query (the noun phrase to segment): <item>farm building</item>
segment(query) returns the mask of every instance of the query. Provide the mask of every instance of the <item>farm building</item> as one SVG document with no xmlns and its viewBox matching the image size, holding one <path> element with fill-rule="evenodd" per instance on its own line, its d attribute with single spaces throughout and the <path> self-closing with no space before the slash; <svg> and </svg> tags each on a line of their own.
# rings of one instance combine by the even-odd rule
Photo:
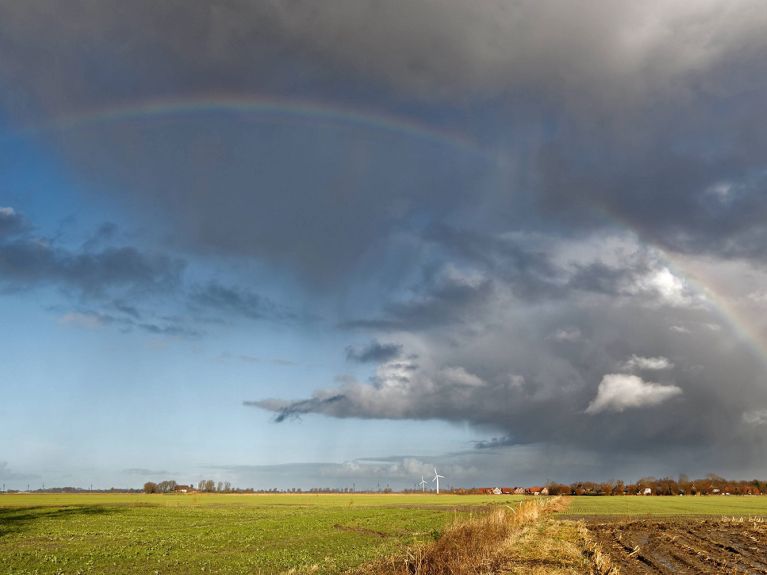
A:
<svg viewBox="0 0 767 575">
<path fill-rule="evenodd" d="M 527 490 L 528 494 L 533 495 L 548 495 L 548 490 L 546 487 L 534 486 L 535 487 L 531 487 Z"/>
</svg>

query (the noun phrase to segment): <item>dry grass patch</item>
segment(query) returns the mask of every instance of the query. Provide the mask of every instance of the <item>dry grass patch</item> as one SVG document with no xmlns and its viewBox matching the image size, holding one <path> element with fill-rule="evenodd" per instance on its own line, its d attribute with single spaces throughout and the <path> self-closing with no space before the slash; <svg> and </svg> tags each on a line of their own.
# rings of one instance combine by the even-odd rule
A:
<svg viewBox="0 0 767 575">
<path fill-rule="evenodd" d="M 504 561 L 497 572 L 506 575 L 578 575 L 595 572 L 590 554 L 583 552 L 587 548 L 588 534 L 584 525 L 580 522 L 544 519 L 522 527 L 504 542 L 501 551 Z"/>
<path fill-rule="evenodd" d="M 546 514 L 563 509 L 567 504 L 562 497 L 528 500 L 515 507 L 503 506 L 455 523 L 447 528 L 439 539 L 430 544 L 409 549 L 403 556 L 390 558 L 354 571 L 355 575 L 479 575 L 499 573 L 532 573 L 530 561 L 524 571 L 510 571 L 509 552 L 514 549 L 512 542 L 516 540 L 527 530 L 533 538 L 538 539 L 539 523 Z M 578 550 L 583 564 L 583 556 Z"/>
</svg>

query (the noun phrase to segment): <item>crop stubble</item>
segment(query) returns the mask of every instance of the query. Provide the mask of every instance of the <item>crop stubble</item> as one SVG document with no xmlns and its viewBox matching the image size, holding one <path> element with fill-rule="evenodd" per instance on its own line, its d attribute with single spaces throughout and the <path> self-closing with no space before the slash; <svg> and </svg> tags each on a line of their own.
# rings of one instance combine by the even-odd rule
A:
<svg viewBox="0 0 767 575">
<path fill-rule="evenodd" d="M 588 523 L 589 530 L 602 551 L 622 575 L 667 574 L 711 574 L 730 573 L 767 574 L 767 523 L 758 519 L 727 520 L 723 519 L 675 519 L 653 520 L 595 521 Z"/>
</svg>

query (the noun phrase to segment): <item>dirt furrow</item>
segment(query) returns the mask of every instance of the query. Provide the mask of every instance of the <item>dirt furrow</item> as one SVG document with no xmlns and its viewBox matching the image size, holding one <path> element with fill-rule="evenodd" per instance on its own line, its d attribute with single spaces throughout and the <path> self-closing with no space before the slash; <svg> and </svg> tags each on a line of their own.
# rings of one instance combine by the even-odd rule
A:
<svg viewBox="0 0 767 575">
<path fill-rule="evenodd" d="M 601 549 L 620 570 L 623 575 L 672 574 L 707 574 L 730 573 L 767 574 L 767 527 L 761 524 L 747 522 L 716 520 L 673 520 L 619 520 L 607 522 L 592 523 L 588 527 Z"/>
</svg>

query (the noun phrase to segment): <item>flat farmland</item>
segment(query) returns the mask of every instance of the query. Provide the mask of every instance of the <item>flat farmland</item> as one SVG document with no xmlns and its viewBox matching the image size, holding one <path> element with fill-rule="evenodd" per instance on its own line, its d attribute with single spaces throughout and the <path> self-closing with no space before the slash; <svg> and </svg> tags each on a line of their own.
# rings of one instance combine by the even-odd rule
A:
<svg viewBox="0 0 767 575">
<path fill-rule="evenodd" d="M 691 516 L 767 516 L 767 496 L 592 496 L 570 497 L 570 504 L 564 514 L 571 516 Z"/>
<path fill-rule="evenodd" d="M 306 573 L 335 574 L 383 556 L 401 553 L 406 547 L 437 538 L 448 523 L 493 504 L 515 505 L 522 497 L 427 495 L 319 495 L 305 494 L 253 495 L 25 494 L 0 495 L 0 567 L 2 575 L 87 574 L 179 574 L 183 573 L 250 574 Z"/>
<path fill-rule="evenodd" d="M 569 507 L 558 517 L 579 522 L 590 533 L 589 537 L 613 571 L 624 575 L 665 574 L 669 575 L 730 573 L 767 574 L 767 556 L 764 551 L 767 546 L 767 496 L 703 496 L 661 497 L 621 496 L 611 497 L 599 496 L 595 497 L 571 497 Z"/>
</svg>

